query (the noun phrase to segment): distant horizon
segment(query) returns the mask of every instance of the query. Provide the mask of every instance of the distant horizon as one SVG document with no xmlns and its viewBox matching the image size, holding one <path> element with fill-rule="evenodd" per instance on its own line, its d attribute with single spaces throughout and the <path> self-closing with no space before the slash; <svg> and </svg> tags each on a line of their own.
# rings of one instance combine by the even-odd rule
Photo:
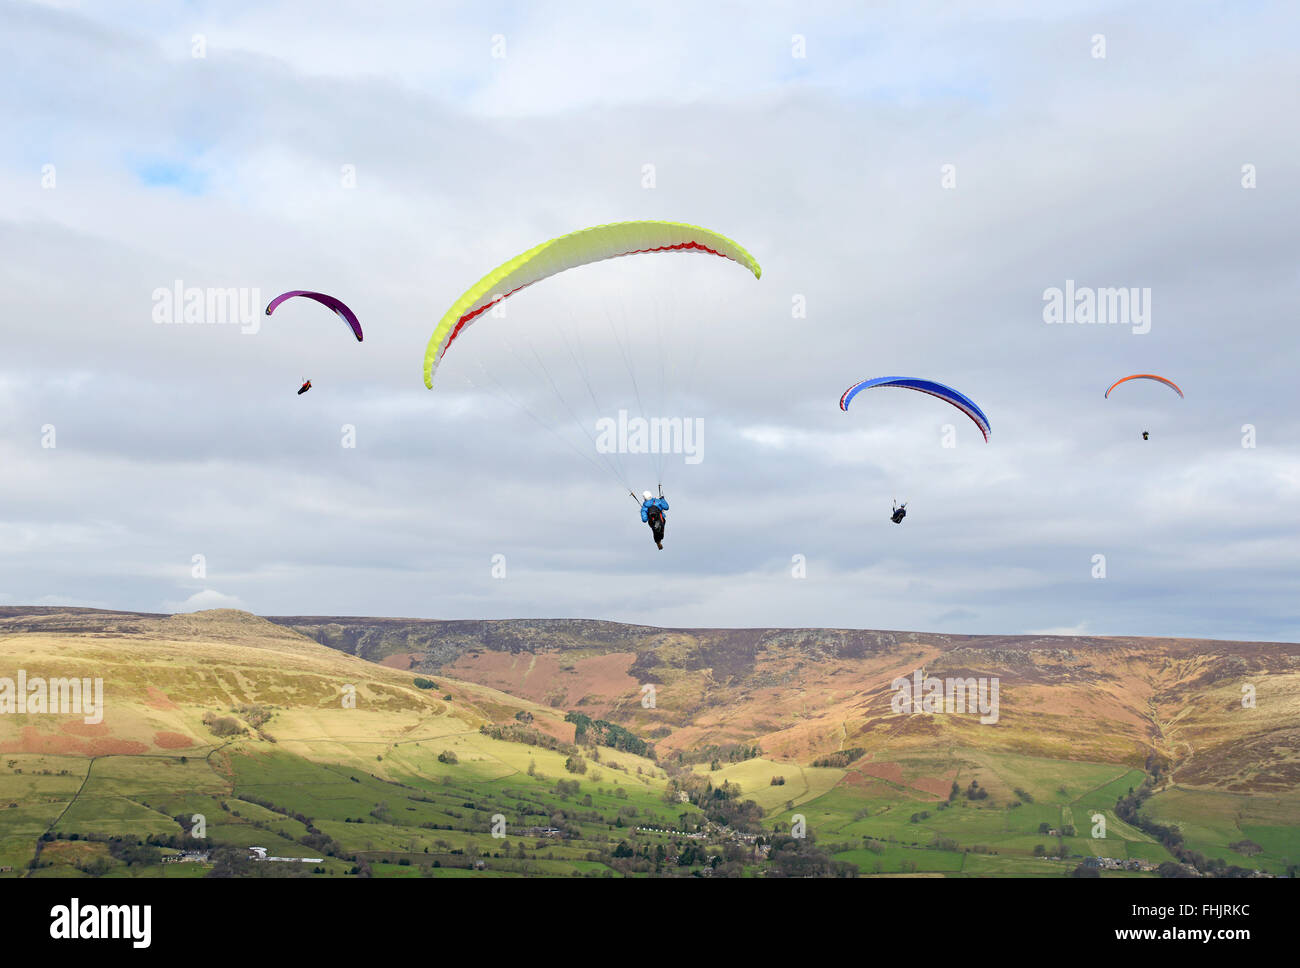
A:
<svg viewBox="0 0 1300 968">
<path fill-rule="evenodd" d="M 440 617 L 296 613 L 266 614 L 225 606 L 182 612 L 155 612 L 127 609 L 116 609 L 93 606 L 23 605 L 0 604 L 0 619 L 8 609 L 37 609 L 55 612 L 90 612 L 165 618 L 182 615 L 195 615 L 219 611 L 240 612 L 264 619 L 337 619 L 422 622 L 562 622 L 566 621 L 591 622 L 668 631 L 793 631 L 872 632 L 901 635 L 938 636 L 975 639 L 996 638 L 1154 640 L 1160 639 L 1184 642 L 1204 642 L 1249 645 L 1293 645 L 1300 646 L 1300 642 L 1288 640 L 1225 638 L 1185 635 L 1076 634 L 1056 632 L 993 632 L 967 633 L 929 630 L 868 627 L 803 625 L 799 626 L 767 625 L 742 626 L 684 625 L 659 625 L 587 616 L 518 616 L 499 618 L 446 618 Z"/>
</svg>

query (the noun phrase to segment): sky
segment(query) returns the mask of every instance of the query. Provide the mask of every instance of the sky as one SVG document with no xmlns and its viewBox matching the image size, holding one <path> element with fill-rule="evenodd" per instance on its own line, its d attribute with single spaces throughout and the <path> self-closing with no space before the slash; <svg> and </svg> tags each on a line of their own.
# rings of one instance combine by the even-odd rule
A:
<svg viewBox="0 0 1300 968">
<path fill-rule="evenodd" d="M 324 2 L 6 3 L 0 10 L 0 276 L 4 297 L 0 387 L 0 603 L 177 612 L 228 606 L 265 614 L 455 618 L 588 617 L 675 627 L 842 627 L 999 634 L 1148 635 L 1295 642 L 1300 632 L 1300 423 L 1296 408 L 1300 135 L 1294 123 L 1300 12 L 1289 4 L 1168 2 L 654 3 Z M 518 293 L 463 334 L 425 389 L 424 347 L 441 315 L 479 276 L 542 241 L 591 225 L 642 218 L 691 222 L 738 240 L 762 266 L 762 279 L 712 255 L 650 254 L 579 267 Z M 684 420 L 701 434 L 694 454 L 602 453 L 596 429 L 619 413 Z M 922 377 L 959 388 L 990 416 L 989 443 L 961 413 L 924 394 L 877 388 L 838 408 L 846 386 L 885 374 Z M 1054 292 L 1121 290 L 1136 300 L 1118 322 L 1089 323 L 1072 301 L 1062 322 L 1046 322 Z M 266 318 L 260 308 L 285 289 L 320 289 L 346 300 L 366 328 L 362 344 L 323 306 L 294 299 Z M 657 551 L 628 494 L 662 485 L 670 503 L 665 549 Z M 206 295 L 232 289 L 247 312 L 232 320 L 171 304 L 176 287 Z M 1127 373 L 1163 373 L 1186 394 L 1146 380 L 1105 389 Z M 909 502 L 903 525 L 889 522 L 892 500 Z"/>
</svg>

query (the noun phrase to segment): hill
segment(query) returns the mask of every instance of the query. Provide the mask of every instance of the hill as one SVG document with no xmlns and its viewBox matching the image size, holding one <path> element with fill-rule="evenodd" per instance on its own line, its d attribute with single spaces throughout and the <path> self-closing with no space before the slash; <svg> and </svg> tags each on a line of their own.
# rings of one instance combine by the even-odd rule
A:
<svg viewBox="0 0 1300 968">
<path fill-rule="evenodd" d="M 452 621 L 258 616 L 228 609 L 174 616 L 86 609 L 0 608 L 0 708 L 18 685 L 69 676 L 103 681 L 103 716 L 28 710 L 0 715 L 0 876 L 366 875 L 855 874 L 1064 876 L 1086 859 L 1113 876 L 1152 876 L 1159 864 L 1182 872 L 1287 874 L 1300 854 L 1300 645 L 1163 639 L 978 636 L 834 629 L 663 629 L 587 620 Z M 898 709 L 898 681 L 918 682 L 996 700 L 983 711 Z M 310 865 L 251 861 L 251 845 L 277 856 L 321 858 Z"/>
<path fill-rule="evenodd" d="M 383 664 L 476 682 L 558 709 L 578 709 L 653 736 L 661 752 L 757 744 L 768 756 L 802 763 L 853 747 L 879 754 L 971 746 L 1006 753 L 1160 768 L 1187 786 L 1241 792 L 1295 791 L 1300 779 L 1300 645 L 1175 639 L 1042 636 L 975 636 L 835 629 L 663 629 L 587 620 L 442 621 L 386 619 L 278 617 L 271 619 L 329 646 Z M 995 725 L 967 716 L 898 716 L 891 710 L 893 680 L 921 669 L 938 679 L 998 678 L 1000 710 Z M 655 686 L 655 709 L 641 704 L 646 683 Z M 1254 688 L 1255 708 L 1242 708 L 1242 686 Z"/>
</svg>

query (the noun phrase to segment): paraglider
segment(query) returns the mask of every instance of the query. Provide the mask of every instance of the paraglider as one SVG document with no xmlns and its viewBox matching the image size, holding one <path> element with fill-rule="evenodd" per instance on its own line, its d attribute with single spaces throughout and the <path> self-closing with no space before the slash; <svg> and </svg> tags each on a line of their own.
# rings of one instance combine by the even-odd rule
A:
<svg viewBox="0 0 1300 968">
<path fill-rule="evenodd" d="M 442 316 L 429 339 L 424 360 L 424 380 L 426 387 L 432 389 L 434 373 L 454 341 L 488 309 L 521 289 L 571 268 L 622 256 L 655 252 L 701 252 L 726 258 L 750 270 L 757 279 L 761 276 L 761 268 L 749 253 L 735 241 L 704 228 L 684 223 L 661 221 L 630 221 L 602 225 L 580 230 L 542 243 L 492 270 L 462 294 Z"/>
<path fill-rule="evenodd" d="M 1132 374 L 1116 381 L 1106 390 L 1105 397 L 1108 399 L 1111 392 L 1121 384 L 1132 380 L 1141 379 L 1156 381 L 1165 385 L 1173 389 L 1182 399 L 1184 395 L 1180 388 L 1172 381 L 1164 377 L 1153 374 Z"/>
<path fill-rule="evenodd" d="M 647 523 L 651 529 L 653 538 L 659 550 L 663 549 L 663 541 L 666 524 L 664 512 L 669 509 L 668 501 L 663 497 L 661 486 L 659 497 L 655 499 L 649 490 L 643 492 L 643 502 L 641 506 L 641 519 L 643 523 Z"/>
<path fill-rule="evenodd" d="M 1121 384 L 1134 380 L 1151 380 L 1166 385 L 1177 393 L 1180 398 L 1185 398 L 1182 390 L 1172 381 L 1164 377 L 1153 374 L 1132 374 L 1118 380 L 1107 389 L 1105 395 L 1107 399 L 1112 391 Z M 1141 437 L 1145 441 L 1150 441 L 1149 431 L 1144 430 Z"/>
<path fill-rule="evenodd" d="M 296 290 L 283 293 L 272 299 L 265 309 L 265 314 L 270 317 L 278 306 L 291 298 L 300 297 L 310 299 L 327 307 L 348 325 L 358 342 L 363 341 L 363 333 L 359 320 L 354 312 L 340 300 L 327 294 L 310 291 Z M 304 380 L 296 395 L 302 395 L 311 389 L 311 380 Z"/>
<path fill-rule="evenodd" d="M 636 256 L 654 253 L 697 253 L 720 257 L 747 269 L 756 279 L 761 277 L 761 266 L 738 242 L 703 227 L 680 222 L 647 220 L 610 223 L 582 229 L 538 244 L 485 274 L 451 304 L 432 329 L 423 362 L 424 385 L 433 390 L 435 373 L 452 346 L 472 324 L 488 315 L 487 311 L 520 290 L 571 269 L 624 256 Z M 649 446 L 608 446 L 603 425 L 615 423 L 606 416 L 596 422 L 600 437 L 594 436 L 558 385 L 535 346 L 532 356 L 562 408 L 578 431 L 588 438 L 596 454 L 569 443 L 589 464 L 614 476 L 640 506 L 641 520 L 650 527 L 657 547 L 662 550 L 667 502 L 662 496 L 662 483 L 657 500 L 647 491 L 642 499 L 635 493 L 618 455 L 629 453 L 656 454 L 658 478 L 662 482 L 664 454 L 677 452 L 648 439 Z M 658 363 L 661 406 L 675 368 L 665 363 L 664 352 L 671 343 L 660 331 L 655 353 L 639 353 L 626 344 L 611 321 L 610 327 L 629 373 L 628 385 L 644 415 L 636 420 L 656 434 L 661 419 L 646 417 L 634 365 L 649 355 Z M 599 406 L 582 351 L 561 331 L 562 341 L 577 369 L 593 405 Z M 504 396 L 562 441 L 566 440 L 550 422 L 520 402 L 502 385 Z M 620 428 L 624 423 L 624 411 L 620 409 Z M 691 313 L 698 319 L 704 313 Z"/>
<path fill-rule="evenodd" d="M 989 420 L 982 410 L 968 397 L 952 388 L 933 381 L 917 378 L 891 376 L 864 380 L 848 388 L 840 398 L 840 409 L 846 412 L 853 398 L 864 390 L 882 387 L 891 387 L 911 389 L 937 397 L 965 413 L 980 430 L 987 443 L 991 429 Z"/>
<path fill-rule="evenodd" d="M 951 387 L 929 380 L 918 378 L 890 376 L 864 380 L 849 387 L 840 397 L 840 409 L 846 412 L 853 399 L 864 390 L 883 387 L 911 389 L 937 397 L 966 414 L 979 429 L 985 441 L 988 441 L 991 428 L 988 418 L 973 400 Z M 906 516 L 907 501 L 900 505 L 894 498 L 890 519 L 894 524 L 901 524 Z"/>
</svg>

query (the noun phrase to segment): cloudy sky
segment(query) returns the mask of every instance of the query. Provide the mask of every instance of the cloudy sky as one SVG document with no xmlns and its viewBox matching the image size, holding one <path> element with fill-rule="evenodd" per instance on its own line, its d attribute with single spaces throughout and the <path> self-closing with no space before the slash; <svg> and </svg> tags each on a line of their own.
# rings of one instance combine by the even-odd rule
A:
<svg viewBox="0 0 1300 968">
<path fill-rule="evenodd" d="M 4 294 L 0 395 L 0 602 L 175 611 L 231 605 L 262 613 L 453 617 L 581 616 L 680 626 L 833 626 L 980 633 L 1062 632 L 1285 640 L 1300 638 L 1300 422 L 1296 410 L 1300 134 L 1295 124 L 1299 14 L 1288 5 L 1241 2 L 576 3 L 10 3 L 0 8 L 0 279 Z M 761 280 L 715 257 L 659 254 L 587 266 L 527 290 L 463 335 L 426 391 L 420 373 L 426 340 L 447 306 L 484 272 L 543 240 L 594 223 L 663 218 L 707 226 L 742 242 L 764 268 Z M 623 410 L 702 424 L 700 457 L 595 453 L 595 421 Z M 873 390 L 842 414 L 836 401 L 853 381 L 894 374 L 938 379 L 972 396 L 991 418 L 990 444 L 960 413 L 921 393 Z M 1067 287 L 1135 290 L 1142 310 L 1114 324 L 1045 323 L 1046 298 Z M 187 323 L 161 292 L 234 288 L 253 306 L 248 321 Z M 267 319 L 259 311 L 278 291 L 319 288 L 347 300 L 366 327 L 362 345 L 324 308 L 298 299 Z M 665 551 L 656 551 L 626 489 L 653 488 L 661 474 L 671 505 Z M 1167 374 L 1187 396 L 1146 381 L 1105 388 L 1133 371 Z M 911 502 L 902 527 L 887 520 L 892 497 Z"/>
</svg>

